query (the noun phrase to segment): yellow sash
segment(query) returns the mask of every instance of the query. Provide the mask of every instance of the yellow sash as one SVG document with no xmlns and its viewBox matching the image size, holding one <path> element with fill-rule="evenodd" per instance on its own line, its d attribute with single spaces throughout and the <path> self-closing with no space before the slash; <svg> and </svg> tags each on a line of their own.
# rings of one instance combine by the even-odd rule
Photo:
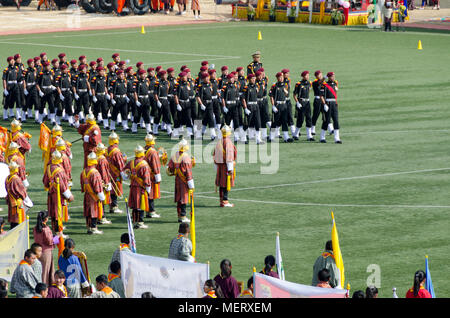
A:
<svg viewBox="0 0 450 318">
<path fill-rule="evenodd" d="M 23 200 L 20 198 L 15 198 L 10 194 L 8 192 L 9 201 L 13 209 L 12 210 L 12 214 L 18 214 L 19 221 L 18 222 L 19 224 L 23 222 L 25 219 L 25 210 L 23 206 Z M 19 177 L 15 174 L 11 175 L 7 178 L 7 183 L 10 184 L 14 178 L 19 178 L 19 181 L 21 181 Z"/>
</svg>

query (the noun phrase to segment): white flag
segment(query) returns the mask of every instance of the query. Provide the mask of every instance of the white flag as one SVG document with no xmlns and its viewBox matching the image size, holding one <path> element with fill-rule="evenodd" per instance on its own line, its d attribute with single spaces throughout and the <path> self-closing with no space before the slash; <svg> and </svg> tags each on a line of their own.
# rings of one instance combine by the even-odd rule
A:
<svg viewBox="0 0 450 318">
<path fill-rule="evenodd" d="M 276 263 L 279 276 L 281 280 L 285 280 L 284 266 L 283 265 L 281 253 L 279 237 L 279 233 L 277 233 L 276 240 Z"/>
<path fill-rule="evenodd" d="M 133 226 L 127 203 L 126 202 L 127 214 L 128 231 L 130 242 L 130 246 L 133 253 L 136 253 L 136 244 L 134 232 Z"/>
</svg>

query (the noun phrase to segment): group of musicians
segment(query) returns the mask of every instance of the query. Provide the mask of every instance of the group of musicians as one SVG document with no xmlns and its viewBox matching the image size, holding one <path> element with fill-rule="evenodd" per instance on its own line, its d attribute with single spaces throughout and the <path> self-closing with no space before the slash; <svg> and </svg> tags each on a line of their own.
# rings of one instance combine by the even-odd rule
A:
<svg viewBox="0 0 450 318">
<path fill-rule="evenodd" d="M 276 81 L 271 87 L 261 62 L 261 52 L 252 54 L 253 61 L 246 68 L 239 67 L 233 72 L 226 66 L 222 66 L 220 76 L 208 61 L 203 61 L 196 77 L 186 65 L 181 66 L 179 75 L 172 66 L 164 70 L 161 66 L 145 68 L 143 62 L 138 62 L 135 69 L 120 58 L 118 53 L 112 54 L 112 61 L 106 64 L 102 57 L 88 63 L 86 56 L 68 61 L 65 52 L 49 62 L 46 52 L 27 60 L 28 67 L 23 66 L 21 54 L 7 57 L 8 66 L 3 70 L 4 120 L 9 120 L 14 117 L 22 122 L 34 117 L 35 122 L 41 123 L 47 118 L 51 123 L 60 125 L 63 119 L 73 126 L 77 115 L 84 124 L 88 114 L 92 112 L 96 120 L 103 123 L 103 128 L 115 131 L 117 126 L 136 134 L 139 125 L 155 136 L 165 130 L 169 136 L 179 137 L 185 129 L 189 138 L 203 138 L 209 127 L 209 136 L 214 141 L 223 125 L 231 126 L 235 142 L 248 143 L 251 138 L 258 144 L 265 142 L 273 142 L 276 137 L 283 138 L 284 142 L 292 142 L 299 139 L 301 126 L 306 123 L 306 141 L 314 141 L 315 129 L 318 118 L 322 114 L 320 142 L 326 143 L 326 130 L 333 134 L 336 143 L 340 143 L 337 99 L 338 83 L 333 72 L 327 72 L 327 81 L 319 70 L 314 73 L 315 79 L 310 81 L 309 71 L 302 71 L 300 80 L 292 87 L 289 68 L 276 73 Z M 314 91 L 314 102 L 310 105 L 310 88 Z M 291 95 L 296 103 L 293 108 Z M 272 106 L 269 111 L 269 99 Z"/>
</svg>

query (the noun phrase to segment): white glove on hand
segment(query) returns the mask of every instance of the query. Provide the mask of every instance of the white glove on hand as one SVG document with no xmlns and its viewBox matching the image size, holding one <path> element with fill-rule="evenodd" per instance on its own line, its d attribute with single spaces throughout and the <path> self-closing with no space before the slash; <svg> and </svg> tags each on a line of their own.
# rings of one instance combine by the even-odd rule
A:
<svg viewBox="0 0 450 318">
<path fill-rule="evenodd" d="M 126 98 L 126 102 L 129 103 L 130 102 L 130 98 L 129 100 L 128 96 L 124 97 Z"/>
<path fill-rule="evenodd" d="M 108 191 L 111 191 L 112 189 L 112 184 L 110 183 L 108 183 L 106 187 L 107 192 Z"/>
<path fill-rule="evenodd" d="M 51 91 L 55 91 L 56 89 L 56 87 L 52 85 L 49 87 L 53 90 Z"/>
<path fill-rule="evenodd" d="M 92 99 L 95 104 L 97 101 L 97 100 L 96 96 L 93 96 L 93 99 Z"/>
<path fill-rule="evenodd" d="M 160 183 L 162 181 L 161 174 L 156 174 L 155 177 L 155 181 L 156 183 Z"/>
<path fill-rule="evenodd" d="M 278 109 L 274 106 L 273 105 L 272 109 L 274 113 L 277 113 L 278 111 Z"/>
<path fill-rule="evenodd" d="M 182 107 L 178 104 L 177 106 L 177 110 L 181 112 L 182 111 Z"/>
<path fill-rule="evenodd" d="M 300 109 L 301 109 L 302 106 L 300 102 L 297 102 L 297 108 Z"/>
<path fill-rule="evenodd" d="M 106 99 L 108 100 L 112 99 L 111 98 L 109 94 L 106 94 Z"/>
<path fill-rule="evenodd" d="M 151 186 L 147 187 L 146 186 L 146 191 L 149 195 L 151 191 Z"/>
<path fill-rule="evenodd" d="M 9 95 L 9 93 L 7 89 L 5 87 L 4 91 L 4 95 L 7 96 Z"/>
<path fill-rule="evenodd" d="M 89 142 L 89 135 L 87 135 L 83 136 L 84 143 L 85 141 L 86 143 Z"/>
<path fill-rule="evenodd" d="M 244 111 L 246 115 L 250 115 L 251 111 L 247 108 L 246 107 Z"/>
<path fill-rule="evenodd" d="M 39 96 L 42 97 L 44 96 L 44 93 L 41 91 L 39 91 Z"/>
<path fill-rule="evenodd" d="M 223 107 L 223 110 L 225 114 L 228 113 L 228 108 L 227 107 Z"/>
<path fill-rule="evenodd" d="M 78 100 L 79 99 L 79 95 L 75 93 L 74 96 L 75 100 Z"/>
<path fill-rule="evenodd" d="M 61 93 L 59 96 L 59 97 L 61 101 L 64 101 L 65 98 L 64 97 Z"/>
<path fill-rule="evenodd" d="M 200 106 L 202 111 L 204 111 L 206 109 L 206 105 L 205 107 L 202 103 Z"/>
<path fill-rule="evenodd" d="M 92 92 L 93 91 L 89 90 L 89 95 L 92 96 Z"/>
<path fill-rule="evenodd" d="M 29 187 L 29 183 L 27 179 L 24 179 L 23 182 L 24 187 L 28 188 Z"/>
<path fill-rule="evenodd" d="M 326 113 L 329 109 L 328 105 L 326 104 L 324 104 L 324 110 Z"/>
<path fill-rule="evenodd" d="M 139 107 L 142 105 L 139 101 L 136 101 L 136 106 Z"/>
<path fill-rule="evenodd" d="M 97 194 L 100 201 L 104 201 L 106 198 L 104 192 L 103 191 Z"/>
<path fill-rule="evenodd" d="M 192 179 L 188 181 L 187 184 L 189 189 L 194 189 L 194 180 Z"/>
<path fill-rule="evenodd" d="M 111 104 L 114 105 L 116 104 L 116 101 L 113 99 L 111 99 Z"/>
<path fill-rule="evenodd" d="M 29 94 L 27 90 L 28 89 L 24 89 L 24 95 L 27 96 Z"/>
<path fill-rule="evenodd" d="M 121 172 L 120 173 L 123 180 L 128 180 L 128 175 L 124 172 L 123 171 Z"/>
<path fill-rule="evenodd" d="M 158 99 L 157 103 L 157 107 L 160 108 L 162 107 L 162 105 L 160 101 Z"/>
</svg>

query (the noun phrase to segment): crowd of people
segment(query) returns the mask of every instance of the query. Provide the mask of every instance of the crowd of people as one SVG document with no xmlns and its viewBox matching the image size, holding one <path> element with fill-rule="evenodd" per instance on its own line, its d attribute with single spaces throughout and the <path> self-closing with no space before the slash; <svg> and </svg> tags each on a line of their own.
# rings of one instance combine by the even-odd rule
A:
<svg viewBox="0 0 450 318">
<path fill-rule="evenodd" d="M 63 120 L 73 126 L 77 115 L 83 123 L 87 114 L 92 113 L 98 121 L 103 123 L 103 128 L 114 131 L 121 126 L 123 131 L 137 133 L 139 126 L 156 136 L 163 131 L 177 139 L 185 131 L 188 138 L 202 138 L 209 127 L 210 138 L 214 139 L 224 124 L 232 127 L 235 142 L 249 143 L 249 139 L 254 139 L 256 143 L 273 142 L 276 137 L 283 138 L 284 142 L 298 141 L 304 122 L 306 126 L 306 141 L 314 141 L 317 120 L 323 115 L 319 142 L 326 143 L 326 131 L 334 135 L 335 142 L 340 144 L 337 95 L 338 85 L 334 72 L 327 72 L 327 81 L 320 69 L 314 72 L 315 79 L 311 82 L 309 71 L 300 72 L 300 78 L 295 84 L 291 82 L 290 70 L 286 68 L 275 74 L 276 81 L 271 85 L 261 62 L 261 52 L 252 54 L 253 60 L 246 68 L 238 66 L 234 72 L 226 64 L 220 68 L 220 75 L 208 61 L 203 61 L 196 76 L 186 65 L 181 66 L 179 74 L 173 66 L 164 70 L 161 66 L 145 68 L 143 62 L 137 62 L 135 69 L 122 60 L 119 53 L 112 54 L 112 61 L 108 63 L 101 57 L 89 62 L 84 54 L 69 61 L 65 53 L 61 53 L 50 61 L 44 51 L 39 56 L 26 60 L 27 67 L 23 64 L 21 54 L 16 54 L 7 58 L 8 66 L 3 70 L 4 120 L 15 118 L 20 121 L 33 120 L 40 124 L 47 118 L 51 123 L 60 125 Z M 310 90 L 314 90 L 314 102 L 310 105 Z"/>
</svg>

